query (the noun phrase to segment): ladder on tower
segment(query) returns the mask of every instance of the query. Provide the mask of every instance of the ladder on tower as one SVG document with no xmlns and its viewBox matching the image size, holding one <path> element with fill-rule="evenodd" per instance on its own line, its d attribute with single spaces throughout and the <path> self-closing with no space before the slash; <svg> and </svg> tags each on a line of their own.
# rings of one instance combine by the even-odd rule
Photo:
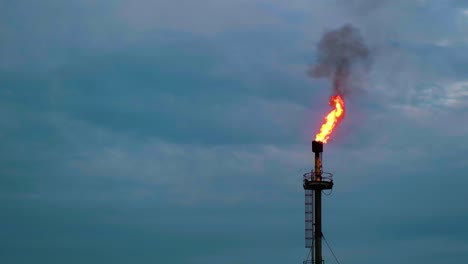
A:
<svg viewBox="0 0 468 264">
<path fill-rule="evenodd" d="M 313 217 L 314 209 L 314 190 L 305 190 L 305 247 L 313 249 L 314 237 L 314 221 Z"/>
</svg>

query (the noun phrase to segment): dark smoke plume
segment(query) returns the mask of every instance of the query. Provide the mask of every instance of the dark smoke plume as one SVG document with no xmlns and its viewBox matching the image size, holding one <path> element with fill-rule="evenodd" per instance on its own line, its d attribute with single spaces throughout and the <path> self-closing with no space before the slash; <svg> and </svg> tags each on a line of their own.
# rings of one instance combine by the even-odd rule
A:
<svg viewBox="0 0 468 264">
<path fill-rule="evenodd" d="M 360 82 L 360 73 L 367 71 L 370 64 L 369 55 L 369 50 L 365 44 L 357 28 L 347 24 L 336 30 L 330 31 L 325 33 L 319 43 L 317 48 L 318 56 L 318 62 L 310 71 L 310 75 L 316 78 L 329 78 L 333 83 L 333 94 L 340 94 L 344 96 L 348 95 L 352 90 L 356 89 Z"/>
</svg>

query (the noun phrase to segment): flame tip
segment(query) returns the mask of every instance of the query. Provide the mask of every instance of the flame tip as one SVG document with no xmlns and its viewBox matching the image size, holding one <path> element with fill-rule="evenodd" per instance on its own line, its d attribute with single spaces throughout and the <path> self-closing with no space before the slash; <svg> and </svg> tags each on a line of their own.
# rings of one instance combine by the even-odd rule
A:
<svg viewBox="0 0 468 264">
<path fill-rule="evenodd" d="M 336 94 L 331 96 L 329 103 L 331 105 L 335 108 L 326 115 L 324 125 L 323 123 L 320 129 L 320 132 L 316 134 L 315 140 L 323 143 L 327 143 L 333 130 L 339 122 L 343 119 L 345 112 L 345 106 L 343 98 L 340 94 Z"/>
</svg>

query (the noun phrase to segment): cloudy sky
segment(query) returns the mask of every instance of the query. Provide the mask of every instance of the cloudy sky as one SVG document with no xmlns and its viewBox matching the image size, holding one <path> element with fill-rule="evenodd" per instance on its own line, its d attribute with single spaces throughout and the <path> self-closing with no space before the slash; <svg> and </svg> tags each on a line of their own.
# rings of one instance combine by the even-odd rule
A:
<svg viewBox="0 0 468 264">
<path fill-rule="evenodd" d="M 304 247 L 304 203 L 301 175 L 312 167 L 311 141 L 329 107 L 330 82 L 309 78 L 307 71 L 316 61 L 316 46 L 323 33 L 349 23 L 358 28 L 372 52 L 372 65 L 360 90 L 347 98 L 347 116 L 325 148 L 324 169 L 335 174 L 334 194 L 324 197 L 324 234 L 342 264 L 365 263 L 468 263 L 468 1 L 408 0 L 379 1 L 363 0 L 117 0 L 20 0 L 12 1 L 2 0 L 0 7 L 0 262 L 9 264 L 32 263 L 180 263 L 184 264 L 213 263 L 300 263 L 307 253 Z M 325 247 L 324 253 L 327 264 L 334 262 Z"/>
</svg>

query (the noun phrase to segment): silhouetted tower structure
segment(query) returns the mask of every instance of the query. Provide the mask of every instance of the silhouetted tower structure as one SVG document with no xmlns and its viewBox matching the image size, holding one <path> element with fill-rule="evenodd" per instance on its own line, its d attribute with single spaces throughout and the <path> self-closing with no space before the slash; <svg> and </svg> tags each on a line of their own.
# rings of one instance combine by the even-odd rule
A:
<svg viewBox="0 0 468 264">
<path fill-rule="evenodd" d="M 312 151 L 315 156 L 315 169 L 303 175 L 303 187 L 305 191 L 305 247 L 310 249 L 309 255 L 303 263 L 306 264 L 323 264 L 322 251 L 322 218 L 321 216 L 322 190 L 331 190 L 333 186 L 333 174 L 322 171 L 322 163 L 323 143 L 318 141 L 312 141 Z"/>
</svg>

